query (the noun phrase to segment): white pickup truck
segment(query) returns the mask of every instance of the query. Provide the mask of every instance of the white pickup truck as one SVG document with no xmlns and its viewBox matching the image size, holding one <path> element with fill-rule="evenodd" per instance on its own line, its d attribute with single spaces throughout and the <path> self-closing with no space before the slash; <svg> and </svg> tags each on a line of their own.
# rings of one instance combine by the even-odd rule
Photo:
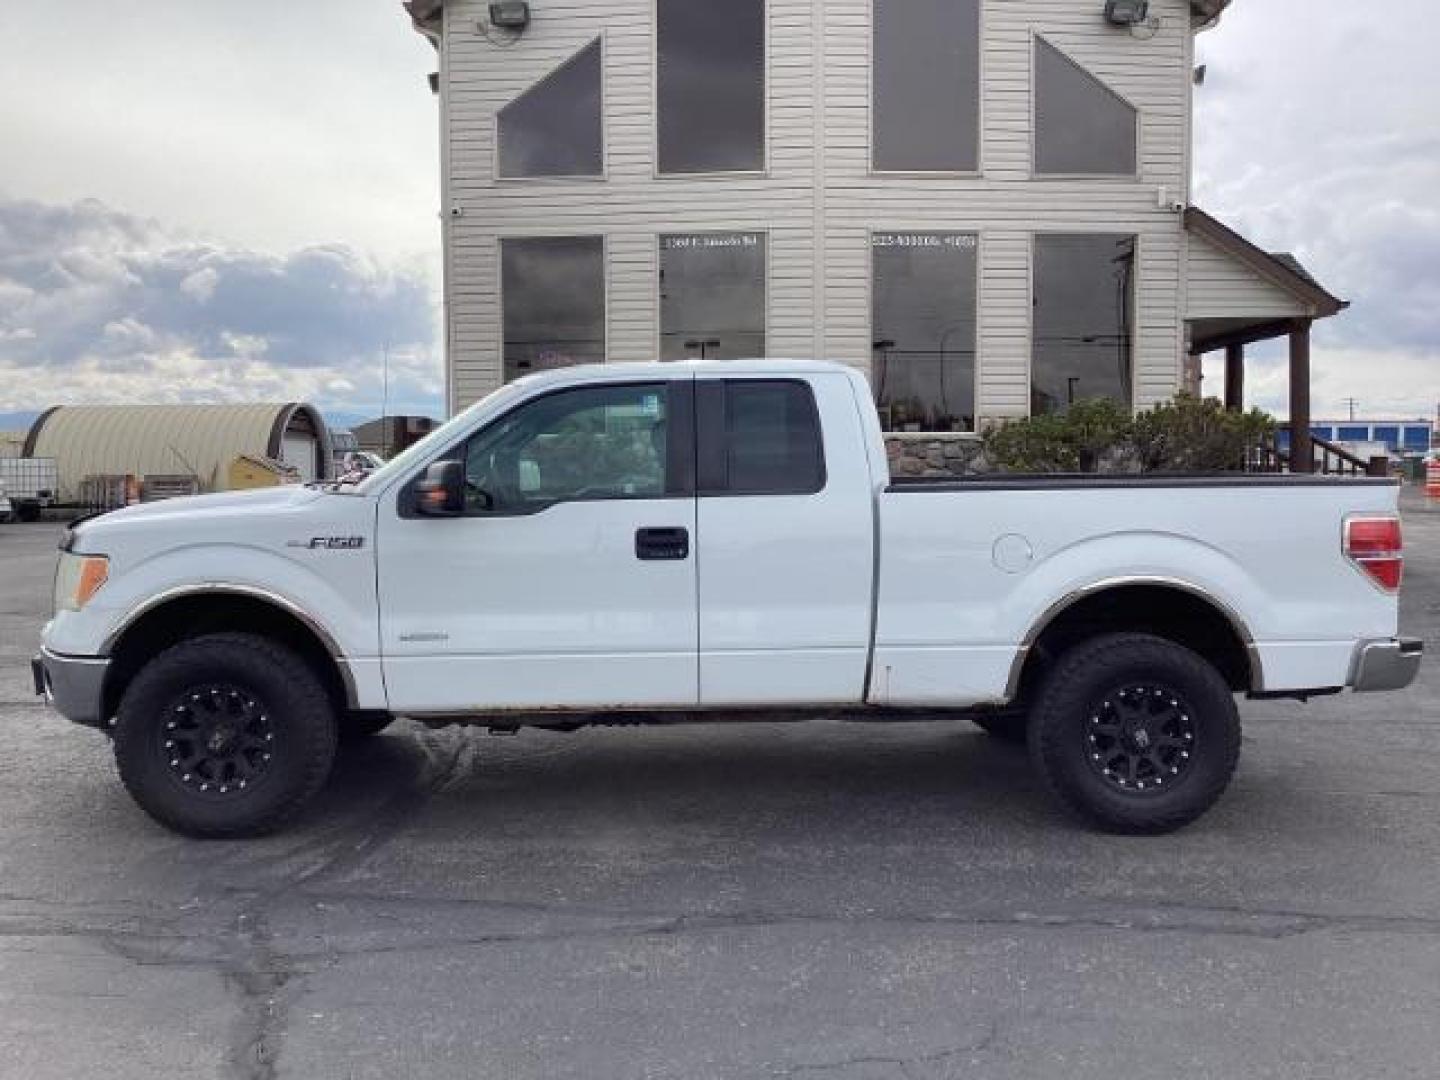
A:
<svg viewBox="0 0 1440 1080">
<path fill-rule="evenodd" d="M 849 368 L 811 361 L 583 366 L 526 377 L 500 389 L 361 482 L 196 497 L 120 510 L 73 525 L 61 546 L 52 618 L 34 665 L 36 685 L 66 717 L 110 733 L 121 779 L 153 818 L 190 835 L 241 837 L 276 828 L 324 784 L 339 738 L 376 732 L 398 715 L 429 722 L 570 729 L 587 723 L 772 720 L 837 714 L 879 721 L 941 715 L 972 718 L 997 736 L 1028 741 L 1036 769 L 1062 803 L 1105 829 L 1157 833 L 1189 823 L 1216 801 L 1235 770 L 1241 737 L 1235 695 L 1292 697 L 1405 687 L 1417 674 L 1422 644 L 1397 637 L 1397 593 L 1403 566 L 1396 486 L 1387 480 L 1257 476 L 1001 477 L 954 482 L 893 482 L 867 381 Z"/>
</svg>

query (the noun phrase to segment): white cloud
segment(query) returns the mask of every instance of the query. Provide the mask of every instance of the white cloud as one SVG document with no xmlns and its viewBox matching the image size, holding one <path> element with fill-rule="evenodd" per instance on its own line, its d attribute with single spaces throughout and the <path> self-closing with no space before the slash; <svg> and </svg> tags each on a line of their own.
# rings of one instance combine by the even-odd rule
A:
<svg viewBox="0 0 1440 1080">
<path fill-rule="evenodd" d="M 1316 325 L 1312 381 L 1313 415 L 1347 416 L 1351 396 L 1364 416 L 1431 417 L 1440 398 L 1440 205 L 1440 68 L 1433 63 L 1434 35 L 1415 31 L 1433 23 L 1434 5 L 1428 0 L 1390 0 L 1379 19 L 1374 6 L 1306 0 L 1246 0 L 1228 10 L 1218 30 L 1200 36 L 1198 61 L 1207 64 L 1207 83 L 1196 91 L 1196 200 L 1266 248 L 1295 252 L 1322 284 L 1353 303 L 1349 311 Z M 1256 349 L 1247 367 L 1247 400 L 1284 414 L 1288 389 L 1283 343 Z M 1207 388 L 1219 392 L 1224 368 L 1207 362 Z"/>
<path fill-rule="evenodd" d="M 214 295 L 219 278 L 218 272 L 212 267 L 207 266 L 188 275 L 181 282 L 179 287 L 182 292 L 196 300 L 203 303 L 211 299 Z"/>
<path fill-rule="evenodd" d="M 227 248 L 171 236 L 158 224 L 109 209 L 93 200 L 69 206 L 0 201 L 0 410 L 35 409 L 66 401 L 229 400 L 263 397 L 308 398 L 337 409 L 378 412 L 383 392 L 382 356 L 390 349 L 391 399 L 399 405 L 431 413 L 439 410 L 438 310 L 433 284 L 416 264 L 390 265 L 336 243 L 279 253 Z"/>
</svg>

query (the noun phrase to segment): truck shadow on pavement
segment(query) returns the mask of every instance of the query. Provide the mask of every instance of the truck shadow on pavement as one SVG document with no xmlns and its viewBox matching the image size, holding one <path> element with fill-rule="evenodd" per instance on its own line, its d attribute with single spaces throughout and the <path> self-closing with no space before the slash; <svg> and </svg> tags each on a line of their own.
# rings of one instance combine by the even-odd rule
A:
<svg viewBox="0 0 1440 1080">
<path fill-rule="evenodd" d="M 589 729 L 567 734 L 532 731 L 498 739 L 475 729 L 427 730 L 403 726 L 384 735 L 342 747 L 329 785 L 303 821 L 310 827 L 360 807 L 375 808 L 375 798 L 400 798 L 413 813 L 425 803 L 424 824 L 429 829 L 492 829 L 498 824 L 523 822 L 553 833 L 621 823 L 659 827 L 675 824 L 774 828 L 787 821 L 809 830 L 824 822 L 848 830 L 929 815 L 953 821 L 955 815 L 1012 822 L 1022 818 L 1052 828 L 1057 818 L 1032 775 L 1025 750 L 982 735 L 963 722 L 901 725 L 757 724 L 637 729 Z"/>
</svg>

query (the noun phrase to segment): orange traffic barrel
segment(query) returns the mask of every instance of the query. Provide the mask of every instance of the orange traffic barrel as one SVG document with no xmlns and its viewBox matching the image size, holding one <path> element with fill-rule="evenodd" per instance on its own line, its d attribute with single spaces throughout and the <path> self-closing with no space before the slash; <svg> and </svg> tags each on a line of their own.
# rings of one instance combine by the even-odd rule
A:
<svg viewBox="0 0 1440 1080">
<path fill-rule="evenodd" d="M 1432 460 L 1426 462 L 1426 471 L 1425 490 L 1427 498 L 1440 499 L 1440 461 Z"/>
</svg>

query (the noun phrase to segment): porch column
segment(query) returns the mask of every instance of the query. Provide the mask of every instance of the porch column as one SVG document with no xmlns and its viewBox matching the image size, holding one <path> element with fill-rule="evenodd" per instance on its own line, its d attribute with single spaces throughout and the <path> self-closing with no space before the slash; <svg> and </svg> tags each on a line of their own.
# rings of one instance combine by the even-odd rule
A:
<svg viewBox="0 0 1440 1080">
<path fill-rule="evenodd" d="M 1226 347 L 1225 386 L 1225 406 L 1228 411 L 1243 411 L 1245 346 L 1241 344 L 1231 344 Z"/>
<path fill-rule="evenodd" d="M 1289 405 L 1291 440 L 1291 468 L 1293 472 L 1314 472 L 1314 456 L 1311 432 L 1311 398 L 1310 343 L 1311 319 L 1299 319 L 1292 324 L 1289 339 Z"/>
</svg>

